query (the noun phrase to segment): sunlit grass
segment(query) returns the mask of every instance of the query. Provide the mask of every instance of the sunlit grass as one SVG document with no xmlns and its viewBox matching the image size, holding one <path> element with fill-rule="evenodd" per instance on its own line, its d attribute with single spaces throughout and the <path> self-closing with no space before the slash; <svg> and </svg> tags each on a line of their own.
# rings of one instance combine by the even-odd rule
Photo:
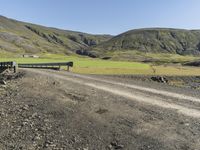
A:
<svg viewBox="0 0 200 150">
<path fill-rule="evenodd" d="M 37 63 L 64 62 L 73 61 L 74 63 L 74 67 L 70 69 L 72 72 L 84 74 L 127 74 L 158 75 L 200 75 L 200 68 L 194 67 L 186 67 L 175 65 L 165 65 L 167 66 L 161 65 L 156 65 L 137 62 L 117 61 L 112 61 L 106 60 L 96 59 L 85 57 L 75 56 L 77 55 L 67 56 L 55 54 L 44 54 L 39 56 L 41 57 L 39 58 L 24 58 L 20 57 L 12 58 L 0 58 L 0 61 L 15 61 L 18 63 Z"/>
<path fill-rule="evenodd" d="M 190 61 L 194 61 L 195 60 L 200 59 L 200 57 L 190 56 L 191 55 L 184 56 L 176 54 L 162 53 L 148 53 L 137 51 L 129 50 L 131 51 L 125 50 L 127 51 L 122 51 L 108 52 L 107 55 L 110 56 L 115 60 L 134 60 L 139 61 L 148 60 L 153 62 L 162 63 L 170 63 L 177 62 L 182 63 Z"/>
</svg>

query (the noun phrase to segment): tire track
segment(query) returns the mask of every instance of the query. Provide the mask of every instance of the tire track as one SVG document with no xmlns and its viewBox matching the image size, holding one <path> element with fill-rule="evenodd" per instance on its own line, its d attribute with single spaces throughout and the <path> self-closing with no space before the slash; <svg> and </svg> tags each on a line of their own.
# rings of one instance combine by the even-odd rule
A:
<svg viewBox="0 0 200 150">
<path fill-rule="evenodd" d="M 53 73 L 55 74 L 50 74 L 50 72 L 43 71 L 39 70 L 27 69 L 26 70 L 43 75 L 50 77 L 57 78 L 66 81 L 68 81 L 85 86 L 91 87 L 96 89 L 105 91 L 115 95 L 130 99 L 131 100 L 144 103 L 150 105 L 152 105 L 167 109 L 172 109 L 184 115 L 197 118 L 200 118 L 200 111 L 195 109 L 192 109 L 187 107 L 172 103 L 169 103 L 154 97 L 151 95 L 143 96 L 145 95 L 134 94 L 124 89 L 118 89 L 117 86 L 120 87 L 128 87 L 134 89 L 140 90 L 144 92 L 149 92 L 153 94 L 155 94 L 167 96 L 173 98 L 188 100 L 198 102 L 200 102 L 200 99 L 193 97 L 188 96 L 174 93 L 160 90 L 152 89 L 144 87 L 133 85 L 116 82 L 98 79 L 90 77 L 88 77 L 84 75 L 80 75 L 70 74 L 66 75 L 56 74 L 56 72 Z M 113 88 L 111 88 L 105 85 L 105 83 L 114 84 Z M 85 82 L 84 79 L 88 79 L 90 81 Z M 93 82 L 97 81 L 101 83 Z M 70 78 L 69 75 L 71 76 Z"/>
</svg>

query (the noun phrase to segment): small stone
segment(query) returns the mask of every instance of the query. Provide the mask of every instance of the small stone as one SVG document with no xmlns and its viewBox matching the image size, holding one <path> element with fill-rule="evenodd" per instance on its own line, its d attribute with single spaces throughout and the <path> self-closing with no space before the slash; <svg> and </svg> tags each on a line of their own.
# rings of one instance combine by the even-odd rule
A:
<svg viewBox="0 0 200 150">
<path fill-rule="evenodd" d="M 110 143 L 109 148 L 119 149 L 123 149 L 124 147 L 124 145 L 119 144 L 116 142 L 111 142 L 111 145 Z"/>
<path fill-rule="evenodd" d="M 33 118 L 39 115 L 36 113 L 32 114 L 32 116 Z"/>
<path fill-rule="evenodd" d="M 2 88 L 6 88 L 8 86 L 6 85 L 1 85 Z"/>
<path fill-rule="evenodd" d="M 2 80 L 0 80 L 0 84 L 5 85 L 7 85 L 6 81 Z"/>
<path fill-rule="evenodd" d="M 24 110 L 28 110 L 29 108 L 29 106 L 27 105 L 25 105 L 21 108 Z"/>
<path fill-rule="evenodd" d="M 189 123 L 185 123 L 185 126 L 189 126 L 190 124 Z"/>
</svg>

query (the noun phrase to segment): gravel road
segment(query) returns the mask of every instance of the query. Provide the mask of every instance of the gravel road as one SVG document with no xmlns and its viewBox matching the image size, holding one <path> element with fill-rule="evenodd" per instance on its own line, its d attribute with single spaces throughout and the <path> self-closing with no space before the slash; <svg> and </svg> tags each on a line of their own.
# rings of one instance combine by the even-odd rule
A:
<svg viewBox="0 0 200 150">
<path fill-rule="evenodd" d="M 3 104 L 0 109 L 3 114 L 1 117 L 0 149 L 7 149 L 75 149 L 86 150 L 95 149 L 99 150 L 104 149 L 121 149 L 130 150 L 134 149 L 145 150 L 176 150 L 180 149 L 187 150 L 200 150 L 200 100 L 198 91 L 175 88 L 162 84 L 144 83 L 136 82 L 130 79 L 124 79 L 112 77 L 85 75 L 80 75 L 62 71 L 44 70 L 23 69 L 24 77 L 10 82 L 9 93 L 5 92 L 1 97 Z"/>
</svg>

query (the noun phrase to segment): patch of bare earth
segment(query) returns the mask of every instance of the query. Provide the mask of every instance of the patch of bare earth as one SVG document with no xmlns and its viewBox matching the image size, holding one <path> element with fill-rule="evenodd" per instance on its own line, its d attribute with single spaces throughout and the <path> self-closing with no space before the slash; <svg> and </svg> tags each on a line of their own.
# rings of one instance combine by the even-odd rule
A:
<svg viewBox="0 0 200 150">
<path fill-rule="evenodd" d="M 179 98 L 176 103 L 174 97 L 155 95 L 149 91 L 145 94 L 137 89 L 133 89 L 119 85 L 102 82 L 60 73 L 40 71 L 27 71 L 26 69 L 24 76 L 6 82 L 8 86 L 0 88 L 2 92 L 0 96 L 1 103 L 0 108 L 0 149 L 58 149 L 87 150 L 94 149 L 101 150 L 106 149 L 110 150 L 119 149 L 130 150 L 134 149 L 145 150 L 176 150 L 180 149 L 187 150 L 198 150 L 200 146 L 200 121 L 198 117 L 182 113 L 178 110 L 183 108 L 169 108 L 165 106 L 158 106 L 153 103 L 159 100 L 163 105 L 167 103 L 174 106 L 180 106 L 189 110 L 196 110 L 199 114 L 198 105 L 198 101 L 191 101 Z M 131 94 L 130 97 L 125 94 Z"/>
</svg>

